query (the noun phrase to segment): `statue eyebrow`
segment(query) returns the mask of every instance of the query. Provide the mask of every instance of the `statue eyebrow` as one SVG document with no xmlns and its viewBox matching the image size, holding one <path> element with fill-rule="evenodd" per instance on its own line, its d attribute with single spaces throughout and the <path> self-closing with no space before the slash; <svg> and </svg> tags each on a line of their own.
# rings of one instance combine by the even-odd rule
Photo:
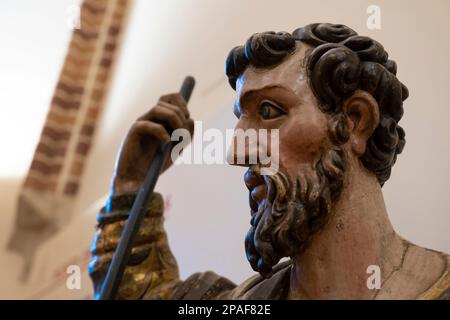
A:
<svg viewBox="0 0 450 320">
<path fill-rule="evenodd" d="M 252 95 L 258 93 L 262 91 L 273 89 L 281 89 L 285 91 L 287 91 L 288 90 L 284 87 L 278 84 L 270 84 L 263 87 L 255 89 L 248 89 L 250 90 L 244 92 L 240 98 L 235 102 L 235 109 L 236 107 L 239 111 L 241 108 L 242 103 Z"/>
<path fill-rule="evenodd" d="M 283 89 L 285 88 L 278 84 L 270 84 L 263 87 L 255 89 L 250 89 L 244 92 L 241 97 L 240 100 L 241 102 L 251 95 L 265 90 L 279 88 Z"/>
</svg>

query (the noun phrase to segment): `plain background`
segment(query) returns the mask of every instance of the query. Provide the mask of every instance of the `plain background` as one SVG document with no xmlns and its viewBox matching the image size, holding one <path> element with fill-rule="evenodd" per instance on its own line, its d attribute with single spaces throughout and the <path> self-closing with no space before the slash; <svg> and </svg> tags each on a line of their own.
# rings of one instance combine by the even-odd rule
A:
<svg viewBox="0 0 450 320">
<path fill-rule="evenodd" d="M 117 151 L 124 135 L 134 119 L 154 105 L 161 94 L 177 91 L 184 76 L 190 73 L 196 77 L 197 85 L 189 105 L 194 119 L 204 121 L 204 127 L 233 128 L 235 121 L 231 112 L 234 95 L 224 76 L 224 59 L 232 47 L 243 44 L 252 33 L 264 31 L 289 31 L 312 22 L 342 23 L 381 42 L 398 65 L 398 78 L 409 87 L 410 95 L 404 106 L 405 114 L 400 123 L 406 131 L 406 146 L 394 167 L 392 176 L 383 189 L 386 203 L 393 225 L 402 236 L 420 245 L 450 253 L 450 143 L 448 90 L 450 73 L 450 9 L 450 2 L 444 0 L 416 1 L 300 1 L 281 0 L 275 1 L 137 0 L 132 10 L 106 108 L 99 126 L 73 219 L 66 223 L 72 234 L 89 242 L 93 234 L 95 210 L 81 223 L 75 222 L 89 206 L 107 193 Z M 5 246 L 12 231 L 15 201 L 21 180 L 26 173 L 43 124 L 72 31 L 67 26 L 67 7 L 79 3 L 72 0 L 2 0 L 0 4 L 0 30 L 2 41 L 0 53 L 0 211 L 0 298 L 26 298 L 32 290 L 28 284 L 18 281 L 21 259 L 17 254 L 6 251 Z M 246 190 L 242 180 L 244 169 L 221 166 L 177 166 L 161 178 L 158 188 L 166 197 L 168 204 L 166 226 L 173 251 L 179 262 L 182 278 L 196 271 L 213 270 L 238 282 L 253 274 L 244 257 L 243 240 L 249 221 Z M 368 5 L 378 5 L 381 10 L 381 30 L 369 30 L 366 25 Z M 78 250 L 70 241 L 56 240 L 50 245 L 68 253 Z"/>
</svg>

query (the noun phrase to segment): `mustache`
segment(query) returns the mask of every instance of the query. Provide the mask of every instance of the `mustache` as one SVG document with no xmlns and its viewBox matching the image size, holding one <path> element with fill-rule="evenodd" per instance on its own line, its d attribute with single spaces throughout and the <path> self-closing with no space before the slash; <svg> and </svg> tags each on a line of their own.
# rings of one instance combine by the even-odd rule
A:
<svg viewBox="0 0 450 320">
<path fill-rule="evenodd" d="M 249 167 L 244 176 L 244 180 L 247 187 L 249 191 L 249 202 L 250 208 L 252 213 L 257 211 L 260 203 L 269 195 L 269 200 L 273 200 L 275 193 L 275 188 L 274 184 L 277 186 L 276 191 L 280 196 L 284 196 L 287 191 L 289 182 L 285 175 L 281 171 L 273 175 L 263 175 L 261 172 L 261 165 L 254 165 Z"/>
</svg>

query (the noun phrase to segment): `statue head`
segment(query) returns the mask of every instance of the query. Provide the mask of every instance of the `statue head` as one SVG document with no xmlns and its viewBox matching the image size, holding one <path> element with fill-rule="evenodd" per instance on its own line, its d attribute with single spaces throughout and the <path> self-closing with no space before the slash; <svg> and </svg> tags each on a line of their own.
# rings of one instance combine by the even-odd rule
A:
<svg viewBox="0 0 450 320">
<path fill-rule="evenodd" d="M 362 170 L 381 186 L 389 179 L 392 167 L 405 144 L 405 133 L 398 123 L 403 114 L 402 102 L 408 97 L 408 89 L 396 78 L 396 63 L 391 60 L 381 44 L 368 37 L 360 36 L 353 30 L 343 25 L 320 23 L 298 28 L 292 34 L 284 32 L 265 32 L 252 35 L 243 46 L 234 47 L 229 54 L 226 63 L 226 72 L 230 84 L 237 94 L 234 112 L 239 119 L 236 128 L 243 129 L 279 129 L 279 169 L 275 175 L 262 175 L 258 165 L 246 163 L 249 168 L 245 176 L 245 181 L 250 193 L 251 227 L 247 235 L 245 244 L 247 257 L 253 269 L 267 277 L 271 276 L 273 266 L 284 256 L 294 257 L 307 247 L 316 232 L 323 228 L 332 215 L 334 206 L 346 185 L 346 174 L 349 169 Z M 243 151 L 247 160 L 253 150 L 247 147 Z"/>
</svg>

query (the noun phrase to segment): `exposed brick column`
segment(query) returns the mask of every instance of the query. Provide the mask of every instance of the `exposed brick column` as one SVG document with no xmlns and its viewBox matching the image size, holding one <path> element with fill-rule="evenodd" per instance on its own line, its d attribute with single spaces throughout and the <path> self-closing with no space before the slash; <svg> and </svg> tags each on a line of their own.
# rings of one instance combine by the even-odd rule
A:
<svg viewBox="0 0 450 320">
<path fill-rule="evenodd" d="M 74 30 L 62 70 L 54 94 L 35 154 L 18 199 L 17 214 L 15 230 L 10 241 L 10 248 L 22 252 L 26 257 L 31 256 L 37 246 L 61 227 L 66 224 L 72 213 L 73 204 L 78 193 L 86 161 L 91 148 L 97 122 L 102 111 L 118 48 L 131 0 L 83 0 L 80 12 L 80 28 Z"/>
</svg>

